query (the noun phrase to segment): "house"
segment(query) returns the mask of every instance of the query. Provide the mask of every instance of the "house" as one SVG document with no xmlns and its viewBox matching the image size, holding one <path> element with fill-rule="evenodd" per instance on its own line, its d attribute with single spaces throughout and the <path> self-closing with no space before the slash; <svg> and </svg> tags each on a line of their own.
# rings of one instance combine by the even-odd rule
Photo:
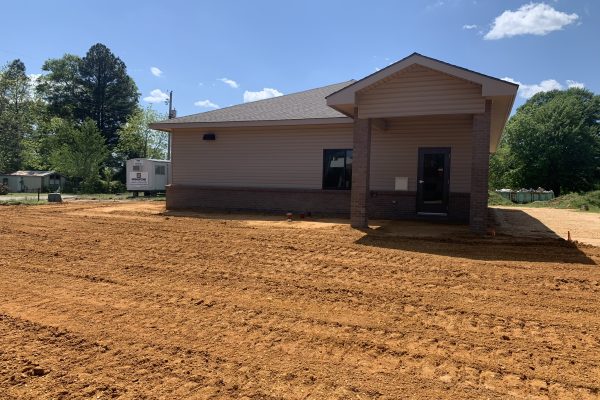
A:
<svg viewBox="0 0 600 400">
<path fill-rule="evenodd" d="M 38 190 L 42 192 L 57 190 L 59 188 L 63 188 L 65 184 L 65 177 L 53 171 L 40 171 L 29 170 L 25 171 L 19 171 L 9 174 L 0 174 L 0 182 L 8 186 L 9 188 L 9 192 L 37 192 Z"/>
<path fill-rule="evenodd" d="M 367 227 L 368 218 L 400 219 L 425 217 L 468 222 L 474 232 L 484 233 L 487 227 L 488 156 L 495 151 L 514 102 L 518 85 L 415 53 L 358 81 L 352 80 L 307 91 L 168 120 L 152 124 L 152 128 L 170 132 L 172 140 L 172 182 L 167 189 L 167 209 L 190 208 L 289 211 L 349 215 L 352 227 Z"/>
</svg>

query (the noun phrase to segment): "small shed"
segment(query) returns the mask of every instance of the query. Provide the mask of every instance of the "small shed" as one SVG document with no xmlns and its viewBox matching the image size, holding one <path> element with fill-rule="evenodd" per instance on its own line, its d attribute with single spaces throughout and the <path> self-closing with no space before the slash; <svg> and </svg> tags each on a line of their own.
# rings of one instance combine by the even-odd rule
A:
<svg viewBox="0 0 600 400">
<path fill-rule="evenodd" d="M 133 192 L 146 192 L 150 193 L 165 192 L 166 187 L 169 183 L 170 169 L 170 161 L 144 158 L 128 159 L 126 164 L 127 180 L 127 190 Z"/>
<path fill-rule="evenodd" d="M 10 192 L 18 193 L 35 192 L 39 191 L 43 192 L 54 191 L 64 187 L 66 181 L 65 177 L 53 171 L 22 170 L 7 174 L 0 174 L 0 182 L 8 186 Z"/>
</svg>

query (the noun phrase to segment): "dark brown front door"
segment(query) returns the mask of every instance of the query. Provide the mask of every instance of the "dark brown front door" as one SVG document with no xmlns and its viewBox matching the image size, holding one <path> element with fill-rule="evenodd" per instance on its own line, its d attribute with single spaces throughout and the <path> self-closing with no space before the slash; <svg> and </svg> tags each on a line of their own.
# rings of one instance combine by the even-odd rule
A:
<svg viewBox="0 0 600 400">
<path fill-rule="evenodd" d="M 423 214 L 447 214 L 448 210 L 449 185 L 450 173 L 450 148 L 419 148 L 418 174 L 417 189 L 417 212 Z"/>
</svg>

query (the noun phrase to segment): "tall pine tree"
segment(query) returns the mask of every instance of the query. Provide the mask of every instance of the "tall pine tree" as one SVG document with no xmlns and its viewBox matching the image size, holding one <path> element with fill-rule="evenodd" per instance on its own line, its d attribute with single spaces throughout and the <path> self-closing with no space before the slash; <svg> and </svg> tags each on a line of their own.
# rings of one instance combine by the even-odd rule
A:
<svg viewBox="0 0 600 400">
<path fill-rule="evenodd" d="M 48 103 L 48 112 L 51 117 L 65 118 L 77 123 L 81 123 L 87 119 L 93 120 L 109 146 L 115 146 L 118 140 L 117 131 L 137 109 L 139 93 L 134 81 L 127 73 L 126 65 L 103 44 L 94 44 L 83 58 L 66 53 L 62 58 L 47 60 L 42 69 L 47 72 L 41 79 L 38 90 L 43 99 Z"/>
<path fill-rule="evenodd" d="M 122 60 L 114 55 L 104 44 L 94 44 L 82 59 L 79 65 L 79 76 L 78 82 L 81 88 L 80 105 L 76 111 L 75 116 L 82 120 L 89 118 L 96 122 L 97 127 L 110 145 L 116 144 L 118 138 L 116 133 L 120 126 L 126 122 L 129 116 L 135 112 L 137 108 L 139 94 L 132 78 L 127 74 L 126 67 Z"/>
<path fill-rule="evenodd" d="M 22 61 L 17 59 L 11 62 L 0 71 L 0 171 L 7 172 L 13 172 L 21 167 L 22 147 L 24 137 L 32 131 L 32 119 L 30 118 L 31 104 L 32 102 L 30 80 L 26 73 L 25 65 Z"/>
</svg>

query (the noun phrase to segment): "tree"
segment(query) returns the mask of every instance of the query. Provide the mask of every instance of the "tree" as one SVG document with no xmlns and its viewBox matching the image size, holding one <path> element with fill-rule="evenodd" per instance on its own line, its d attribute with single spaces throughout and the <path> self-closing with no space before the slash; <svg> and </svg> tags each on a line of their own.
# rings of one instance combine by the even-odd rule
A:
<svg viewBox="0 0 600 400">
<path fill-rule="evenodd" d="M 107 146 L 103 137 L 96 125 L 94 121 L 88 119 L 80 126 L 75 126 L 68 122 L 63 121 L 58 124 L 58 130 L 54 139 L 56 142 L 50 158 L 53 169 L 77 181 L 81 182 L 81 186 L 84 191 L 96 191 L 99 180 L 99 171 L 101 166 L 105 161 L 109 153 Z"/>
<path fill-rule="evenodd" d="M 167 155 L 168 136 L 167 133 L 148 128 L 150 124 L 166 118 L 166 116 L 162 115 L 150 107 L 147 108 L 138 108 L 129 118 L 125 125 L 117 132 L 118 138 L 118 144 L 115 149 L 116 153 L 122 162 L 132 158 L 144 158 L 165 159 Z"/>
<path fill-rule="evenodd" d="M 20 168 L 22 163 L 22 153 L 23 139 L 32 131 L 33 127 L 31 117 L 32 100 L 30 79 L 27 75 L 24 63 L 17 59 L 5 66 L 0 72 L 0 171 L 13 171 Z"/>
<path fill-rule="evenodd" d="M 600 97 L 585 89 L 572 88 L 565 91 L 553 91 L 536 94 L 528 102 L 521 106 L 507 124 L 499 150 L 492 158 L 490 164 L 490 182 L 492 187 L 504 186 L 521 187 L 542 187 L 553 190 L 557 196 L 564 192 L 593 190 L 600 182 Z"/>
<path fill-rule="evenodd" d="M 75 55 L 69 54 L 65 54 L 62 58 L 46 60 L 41 69 L 47 74 L 40 76 L 40 82 L 37 86 L 36 91 L 43 97 L 47 104 L 47 110 L 51 116 L 56 117 L 74 120 L 76 107 L 81 106 L 82 87 L 78 84 L 79 76 L 79 66 L 81 62 L 81 58 Z"/>
<path fill-rule="evenodd" d="M 137 108 L 139 94 L 132 78 L 127 74 L 126 67 L 122 60 L 114 55 L 104 44 L 94 44 L 79 64 L 79 71 L 78 82 L 82 90 L 80 101 L 80 106 L 76 110 L 76 116 L 81 120 L 89 118 L 95 121 L 98 128 L 106 139 L 109 145 L 114 145 L 117 141 L 116 133 L 119 128 Z"/>
<path fill-rule="evenodd" d="M 52 130 L 51 131 L 52 121 L 47 119 L 46 104 L 38 98 L 34 98 L 31 105 L 29 116 L 29 122 L 34 126 L 23 138 L 21 148 L 21 169 L 46 170 L 50 168 L 49 161 L 50 147 L 47 145 L 51 138 Z"/>
<path fill-rule="evenodd" d="M 133 79 L 128 75 L 124 62 L 113 54 L 104 44 L 94 44 L 83 58 L 66 53 L 62 58 L 46 60 L 42 69 L 47 72 L 41 79 L 38 91 L 42 97 L 48 104 L 48 111 L 51 117 L 67 118 L 80 124 L 87 119 L 92 119 L 110 146 L 116 145 L 118 139 L 116 132 L 137 109 L 139 93 Z"/>
</svg>

